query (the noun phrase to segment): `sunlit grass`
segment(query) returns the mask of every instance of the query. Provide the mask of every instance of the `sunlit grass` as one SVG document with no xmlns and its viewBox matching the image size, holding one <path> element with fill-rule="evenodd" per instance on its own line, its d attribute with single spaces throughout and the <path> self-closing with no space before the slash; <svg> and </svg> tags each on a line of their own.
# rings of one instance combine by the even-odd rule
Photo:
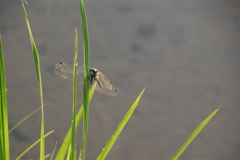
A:
<svg viewBox="0 0 240 160">
<path fill-rule="evenodd" d="M 17 160 L 18 160 L 23 156 L 31 149 L 38 144 L 41 140 L 40 138 L 39 140 L 38 140 L 29 147 L 19 155 L 16 159 Z M 53 133 L 54 131 L 55 130 L 48 132 L 45 136 L 44 134 L 44 138 Z M 44 154 L 44 156 L 45 156 L 45 155 Z"/>
<path fill-rule="evenodd" d="M 64 159 L 69 149 L 71 141 L 71 133 L 72 131 L 71 126 L 66 136 L 65 137 L 63 142 L 57 154 L 56 159 L 56 160 L 60 159 Z M 76 121 L 75 130 L 77 130 L 81 121 L 83 114 L 83 105 L 82 105 L 76 116 Z M 96 83 L 94 83 L 94 84 L 90 90 L 89 93 L 89 100 L 91 101 L 93 95 L 95 90 Z"/>
<path fill-rule="evenodd" d="M 200 123 L 200 124 L 192 133 L 183 144 L 171 159 L 172 160 L 177 160 L 180 156 L 185 150 L 189 145 L 196 137 L 208 123 L 218 111 L 219 111 L 220 107 L 213 112 L 204 120 Z"/>
<path fill-rule="evenodd" d="M 82 97 L 83 101 L 83 105 L 76 114 L 77 79 L 76 70 L 76 66 L 78 58 L 78 34 L 76 29 L 76 34 L 74 42 L 74 58 L 73 62 L 74 66 L 72 99 L 72 114 L 71 125 L 64 139 L 64 140 L 56 154 L 55 159 L 58 160 L 70 159 L 73 160 L 80 159 L 84 160 L 86 156 L 87 141 L 89 116 L 89 104 L 93 96 L 95 88 L 98 84 L 94 83 L 94 84 L 90 89 L 89 82 L 90 58 L 88 32 L 86 12 L 83 0 L 79 0 L 80 14 L 80 19 L 82 26 L 83 53 L 84 65 L 84 76 L 83 95 Z M 8 110 L 6 92 L 7 92 L 6 85 L 6 81 L 4 64 L 4 60 L 2 48 L 2 41 L 0 36 L 0 84 L 1 88 L 0 95 L 1 100 L 0 113 L 0 160 L 10 160 L 9 133 L 13 130 L 29 117 L 35 113 L 36 111 L 33 112 L 18 123 L 15 127 L 10 130 L 8 128 Z M 42 84 L 41 78 L 40 61 L 37 48 L 34 39 L 31 29 L 30 24 L 25 6 L 22 0 L 22 6 L 27 26 L 34 59 L 39 88 L 40 101 L 42 117 L 41 124 L 40 139 L 35 142 L 16 158 L 19 159 L 40 142 L 40 151 L 39 149 L 40 159 L 42 160 L 51 155 L 49 154 L 45 155 L 45 137 L 54 132 L 52 131 L 44 135 L 44 118 Z M 117 127 L 115 131 L 100 154 L 98 155 L 97 159 L 101 160 L 105 159 L 108 154 L 135 110 L 145 90 L 143 89 Z M 219 110 L 219 107 L 205 119 L 193 132 L 176 153 L 171 159 L 176 160 L 196 137 L 208 123 Z M 76 148 L 76 133 L 79 126 L 82 118 L 83 118 L 83 140 L 82 148 Z M 58 148 L 55 145 L 53 152 Z M 54 155 L 52 155 L 50 159 L 54 159 Z M 82 150 L 78 153 L 76 152 Z"/>
<path fill-rule="evenodd" d="M 97 160 L 101 160 L 105 159 L 107 155 L 111 149 L 117 139 L 125 126 L 129 120 L 137 106 L 141 98 L 143 93 L 144 93 L 145 89 L 142 90 L 142 91 L 130 108 L 119 124 L 116 130 L 106 145 L 103 149 L 99 156 L 98 156 Z"/>
<path fill-rule="evenodd" d="M 41 70 L 40 65 L 40 61 L 38 52 L 34 39 L 31 29 L 30 24 L 28 17 L 27 12 L 24 5 L 24 1 L 22 0 L 22 5 L 26 22 L 28 30 L 31 46 L 34 59 L 34 60 L 36 71 L 38 83 L 38 86 L 40 98 L 40 103 L 42 107 L 41 110 L 41 117 L 42 115 L 41 123 L 40 140 L 41 138 L 40 145 L 40 160 L 44 160 L 45 153 L 45 149 L 44 132 L 45 134 L 44 127 L 44 117 L 43 100 L 42 85 Z"/>
<path fill-rule="evenodd" d="M 4 59 L 2 46 L 2 42 L 1 35 L 0 36 L 0 87 L 1 85 L 0 94 L 0 104 L 1 102 L 0 111 L 0 159 L 9 160 L 10 158 L 10 152 L 9 141 L 8 124 L 8 111 L 7 100 L 7 96 L 6 91 L 7 93 L 6 82 L 5 72 Z"/>
<path fill-rule="evenodd" d="M 86 151 L 87 145 L 87 140 L 89 116 L 89 80 L 90 62 L 90 56 L 89 45 L 88 30 L 87 19 L 84 2 L 83 0 L 79 0 L 80 14 L 80 19 L 82 26 L 83 45 L 84 69 L 84 77 L 83 94 L 83 98 L 82 96 L 83 102 L 83 141 L 82 148 L 81 159 L 84 160 L 85 158 Z"/>
</svg>

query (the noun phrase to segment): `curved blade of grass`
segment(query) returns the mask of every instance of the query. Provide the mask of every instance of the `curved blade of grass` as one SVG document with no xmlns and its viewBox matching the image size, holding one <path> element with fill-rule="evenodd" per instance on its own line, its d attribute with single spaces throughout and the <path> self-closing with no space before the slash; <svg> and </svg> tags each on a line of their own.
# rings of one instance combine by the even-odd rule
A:
<svg viewBox="0 0 240 160">
<path fill-rule="evenodd" d="M 24 1 L 22 0 L 22 7 L 23 9 L 26 22 L 29 34 L 31 46 L 32 47 L 32 51 L 34 59 L 36 71 L 37 75 L 38 83 L 40 98 L 40 103 L 42 107 L 41 114 L 42 115 L 40 137 L 41 137 L 40 148 L 40 160 L 44 160 L 45 150 L 44 133 L 44 116 L 43 101 L 42 86 L 41 73 L 40 66 L 40 62 L 38 52 L 34 39 L 31 29 L 28 17 L 27 12 L 24 5 Z"/>
<path fill-rule="evenodd" d="M 9 130 L 9 134 L 16 128 L 30 117 L 42 108 L 41 106 L 39 107 L 32 112 L 21 120 Z M 45 103 L 43 107 L 44 107 L 49 104 L 47 103 Z"/>
<path fill-rule="evenodd" d="M 40 139 L 38 140 L 29 147 L 22 153 L 15 159 L 18 160 L 31 149 L 42 140 Z M 49 132 L 45 135 L 44 134 L 44 138 L 48 136 L 49 135 L 55 131 L 53 130 Z M 44 157 L 45 157 L 45 156 L 44 155 Z"/>
<path fill-rule="evenodd" d="M 1 36 L 0 37 L 0 87 L 1 85 L 0 94 L 0 115 L 0 159 L 8 160 L 10 159 L 9 146 L 9 142 L 8 125 L 8 109 L 7 104 L 6 83 L 5 70 L 4 63 L 4 59 L 2 47 L 2 43 Z"/>
<path fill-rule="evenodd" d="M 71 135 L 72 129 L 70 128 L 59 150 L 55 159 L 58 160 L 64 160 L 65 157 L 68 151 L 71 140 Z M 81 121 L 81 120 L 83 113 L 83 104 L 77 114 L 76 119 L 76 125 L 75 127 L 77 131 L 77 127 L 78 128 Z M 96 84 L 95 82 L 94 84 L 90 90 L 89 93 L 89 100 L 91 101 L 93 95 L 95 90 Z"/>
<path fill-rule="evenodd" d="M 97 160 L 104 160 L 114 144 L 117 139 L 122 131 L 126 124 L 129 120 L 137 106 L 141 98 L 141 97 L 145 90 L 145 87 L 140 94 L 130 108 L 122 120 L 119 124 L 116 130 L 109 141 L 108 142 L 98 157 Z"/>
<path fill-rule="evenodd" d="M 76 105 L 77 89 L 77 70 L 76 66 L 77 68 L 78 54 L 78 39 L 77 30 L 75 27 L 76 36 L 75 34 L 74 51 L 74 61 L 73 65 L 74 63 L 73 72 L 73 92 L 72 99 L 73 97 L 72 102 L 72 126 L 77 126 L 75 125 L 76 123 Z M 71 160 L 75 160 L 76 158 L 76 132 L 75 127 L 71 127 L 72 129 L 72 135 L 71 140 L 72 138 L 71 146 L 72 144 L 71 151 Z"/>
<path fill-rule="evenodd" d="M 83 140 L 82 151 L 82 155 L 81 159 L 83 160 L 85 159 L 85 155 L 87 143 L 88 124 L 89 110 L 89 79 L 90 61 L 90 55 L 89 48 L 88 33 L 87 20 L 85 8 L 83 0 L 79 0 L 80 13 L 82 25 L 83 44 L 84 52 L 84 76 L 83 95 Z"/>
<path fill-rule="evenodd" d="M 184 143 L 179 149 L 176 153 L 171 159 L 172 160 L 177 160 L 179 157 L 188 146 L 196 137 L 208 123 L 212 118 L 218 111 L 220 108 L 220 107 L 213 112 L 204 120 L 200 123 L 200 124 L 192 133 Z"/>
</svg>

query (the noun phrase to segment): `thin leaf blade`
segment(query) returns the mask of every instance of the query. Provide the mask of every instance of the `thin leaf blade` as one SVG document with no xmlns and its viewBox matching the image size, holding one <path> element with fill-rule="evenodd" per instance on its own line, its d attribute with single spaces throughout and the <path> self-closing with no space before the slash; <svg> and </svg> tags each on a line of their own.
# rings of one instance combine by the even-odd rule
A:
<svg viewBox="0 0 240 160">
<path fill-rule="evenodd" d="M 89 79 L 90 61 L 89 43 L 88 32 L 87 19 L 85 7 L 84 2 L 83 0 L 79 0 L 80 14 L 81 19 L 80 19 L 82 26 L 83 43 L 84 53 L 84 76 L 83 95 L 83 139 L 81 159 L 83 160 L 85 159 L 85 155 L 87 144 L 88 123 L 89 115 Z"/>
<path fill-rule="evenodd" d="M 15 159 L 18 160 L 30 150 L 42 140 L 40 139 L 35 142 L 23 152 Z M 44 138 L 48 136 L 54 132 L 54 130 L 53 130 L 49 132 L 45 135 L 44 134 Z M 45 156 L 44 155 L 44 157 L 45 157 Z"/>
<path fill-rule="evenodd" d="M 5 74 L 4 59 L 2 47 L 2 40 L 0 35 L 0 87 L 1 85 L 0 94 L 0 115 L 0 159 L 10 160 L 10 156 L 9 147 L 10 149 L 9 143 L 8 124 L 8 115 L 7 96 L 6 79 Z"/>
<path fill-rule="evenodd" d="M 43 101 L 42 84 L 41 76 L 40 63 L 38 51 L 35 43 L 33 35 L 31 30 L 30 23 L 28 17 L 28 15 L 26 9 L 24 5 L 24 1 L 22 0 L 22 7 L 23 9 L 26 22 L 29 34 L 30 41 L 35 64 L 36 72 L 37 73 L 38 85 L 40 97 L 40 103 L 42 107 L 41 110 L 41 117 L 42 115 L 41 124 L 41 128 L 40 135 L 41 139 L 40 146 L 40 160 L 44 160 L 45 154 L 45 149 L 44 132 L 44 116 Z"/>
<path fill-rule="evenodd" d="M 125 126 L 129 120 L 137 106 L 145 90 L 145 88 L 144 88 L 137 98 L 128 111 L 122 120 L 119 124 L 116 130 L 104 148 L 98 157 L 97 160 L 104 160 L 114 144 L 117 139 Z"/>
<path fill-rule="evenodd" d="M 179 149 L 176 153 L 171 159 L 172 160 L 177 160 L 184 151 L 189 145 L 196 137 L 208 123 L 218 111 L 219 111 L 220 107 L 213 112 L 205 119 L 199 124 L 199 125 L 192 133 L 184 143 Z"/>
<path fill-rule="evenodd" d="M 59 150 L 55 159 L 56 160 L 61 160 L 65 159 L 65 157 L 69 149 L 70 144 L 71 140 L 71 135 L 72 137 L 71 133 L 72 131 L 71 126 L 67 133 L 61 146 Z M 77 131 L 77 127 L 78 128 L 81 121 L 81 120 L 83 113 L 83 105 L 82 105 L 76 116 L 76 125 L 75 127 Z M 94 84 L 90 90 L 89 93 L 89 100 L 91 101 L 93 95 L 95 91 L 96 83 L 94 83 Z"/>
</svg>

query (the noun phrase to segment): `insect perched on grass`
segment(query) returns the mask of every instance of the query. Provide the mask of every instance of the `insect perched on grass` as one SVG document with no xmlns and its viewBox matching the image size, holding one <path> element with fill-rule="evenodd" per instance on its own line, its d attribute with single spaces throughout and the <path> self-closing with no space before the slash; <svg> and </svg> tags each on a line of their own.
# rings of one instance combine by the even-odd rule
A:
<svg viewBox="0 0 240 160">
<path fill-rule="evenodd" d="M 90 75 L 89 80 L 89 85 L 91 86 L 95 81 L 97 82 L 96 89 L 97 91 L 113 96 L 117 95 L 117 90 L 113 87 L 112 82 L 107 79 L 100 71 L 94 68 L 91 68 L 89 72 Z M 60 62 L 55 65 L 54 73 L 62 77 L 71 81 L 73 80 L 73 67 L 75 67 L 71 64 L 62 62 Z M 84 66 L 77 66 L 77 83 L 82 84 L 83 84 L 84 80 Z"/>
</svg>

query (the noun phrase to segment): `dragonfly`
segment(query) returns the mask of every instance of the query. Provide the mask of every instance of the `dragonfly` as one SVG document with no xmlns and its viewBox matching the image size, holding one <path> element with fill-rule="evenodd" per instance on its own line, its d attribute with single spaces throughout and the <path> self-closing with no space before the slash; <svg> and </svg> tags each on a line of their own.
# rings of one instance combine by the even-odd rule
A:
<svg viewBox="0 0 240 160">
<path fill-rule="evenodd" d="M 118 92 L 113 86 L 112 82 L 105 77 L 99 70 L 95 68 L 91 68 L 89 72 L 90 76 L 89 77 L 89 84 L 91 87 L 93 83 L 96 82 L 97 82 L 96 89 L 98 91 L 112 96 L 116 96 Z M 69 63 L 62 62 L 58 62 L 55 66 L 54 73 L 59 76 L 66 79 L 73 81 L 73 71 L 74 65 Z M 84 66 L 78 66 L 78 65 L 76 66 L 77 72 L 77 83 L 79 84 L 83 84 L 84 80 Z"/>
</svg>

